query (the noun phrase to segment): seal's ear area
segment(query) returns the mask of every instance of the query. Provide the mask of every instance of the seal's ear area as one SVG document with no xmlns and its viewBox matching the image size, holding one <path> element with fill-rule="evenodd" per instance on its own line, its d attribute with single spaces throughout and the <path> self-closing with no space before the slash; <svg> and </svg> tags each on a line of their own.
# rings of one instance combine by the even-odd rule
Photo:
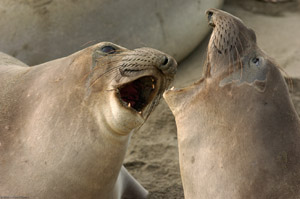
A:
<svg viewBox="0 0 300 199">
<path fill-rule="evenodd" d="M 225 76 L 225 78 L 220 81 L 219 86 L 224 87 L 225 85 L 235 83 L 236 85 L 240 85 L 244 83 L 251 84 L 255 86 L 255 82 L 257 81 L 261 82 L 265 82 L 267 79 L 268 68 L 266 64 L 266 61 L 264 57 L 258 53 L 254 53 L 252 54 L 244 57 L 242 63 L 243 67 L 230 74 Z"/>
</svg>

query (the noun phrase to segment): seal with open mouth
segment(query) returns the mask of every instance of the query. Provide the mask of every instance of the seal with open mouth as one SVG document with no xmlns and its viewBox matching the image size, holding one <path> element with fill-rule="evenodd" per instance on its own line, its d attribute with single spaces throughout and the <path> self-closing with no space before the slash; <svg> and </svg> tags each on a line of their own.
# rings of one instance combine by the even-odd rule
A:
<svg viewBox="0 0 300 199">
<path fill-rule="evenodd" d="M 226 198 L 236 199 L 251 198 L 298 198 L 300 194 L 300 147 L 299 118 L 291 101 L 286 83 L 277 66 L 257 45 L 254 31 L 246 27 L 241 20 L 225 12 L 215 9 L 211 9 L 206 12 L 213 30 L 208 47 L 207 59 L 204 71 L 204 77 L 189 87 L 181 89 L 172 89 L 165 92 L 164 96 L 175 117 L 178 133 L 180 167 L 184 190 L 185 198 L 201 198 L 205 199 Z"/>
<path fill-rule="evenodd" d="M 147 192 L 126 170 L 122 165 L 129 139 L 134 130 L 143 124 L 160 99 L 164 90 L 168 87 L 174 77 L 177 66 L 176 61 L 168 55 L 154 49 L 144 48 L 129 50 L 113 43 L 103 42 L 85 49 L 69 56 L 33 67 L 20 66 L 16 61 L 1 61 L 0 74 L 0 195 L 5 196 L 52 199 L 56 198 L 143 198 L 147 197 Z"/>
</svg>

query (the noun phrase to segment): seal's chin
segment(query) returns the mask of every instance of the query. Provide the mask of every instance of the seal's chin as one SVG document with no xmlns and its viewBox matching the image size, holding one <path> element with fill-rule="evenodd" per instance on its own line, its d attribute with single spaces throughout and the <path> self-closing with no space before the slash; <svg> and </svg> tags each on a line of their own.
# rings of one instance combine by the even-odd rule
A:
<svg viewBox="0 0 300 199">
<path fill-rule="evenodd" d="M 131 82 L 124 84 L 117 89 L 117 94 L 122 105 L 123 105 L 127 108 L 135 111 L 141 114 L 144 109 L 149 105 L 154 98 L 156 94 L 157 86 L 157 81 L 155 77 L 151 76 L 145 76 L 140 78 L 139 78 Z"/>
</svg>

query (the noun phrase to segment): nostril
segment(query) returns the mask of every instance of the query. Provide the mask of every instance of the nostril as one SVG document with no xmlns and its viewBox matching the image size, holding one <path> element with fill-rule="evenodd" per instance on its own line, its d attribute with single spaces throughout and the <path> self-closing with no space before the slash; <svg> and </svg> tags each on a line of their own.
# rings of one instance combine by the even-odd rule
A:
<svg viewBox="0 0 300 199">
<path fill-rule="evenodd" d="M 213 12 L 209 11 L 207 13 L 208 21 L 210 21 L 213 14 Z"/>
<path fill-rule="evenodd" d="M 163 65 L 169 64 L 168 63 L 169 61 L 167 57 L 165 56 L 164 55 L 164 60 L 162 64 Z"/>
<path fill-rule="evenodd" d="M 177 63 L 175 59 L 171 57 L 164 55 L 161 58 L 161 63 L 162 64 L 158 65 L 158 69 L 166 75 L 171 76 L 175 75 L 175 74 L 177 70 Z"/>
<path fill-rule="evenodd" d="M 214 12 L 210 10 L 209 10 L 205 12 L 207 13 L 206 14 L 208 19 L 208 24 L 213 27 L 215 27 L 215 25 L 213 21 L 213 18 Z"/>
</svg>

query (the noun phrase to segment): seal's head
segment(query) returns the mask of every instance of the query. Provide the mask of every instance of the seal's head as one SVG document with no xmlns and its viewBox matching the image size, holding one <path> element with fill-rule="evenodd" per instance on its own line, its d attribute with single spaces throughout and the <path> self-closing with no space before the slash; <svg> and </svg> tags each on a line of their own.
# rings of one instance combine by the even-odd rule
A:
<svg viewBox="0 0 300 199">
<path fill-rule="evenodd" d="M 245 26 L 240 19 L 230 14 L 220 10 L 215 9 L 211 9 L 206 12 L 209 25 L 213 27 L 213 30 L 208 47 L 207 60 L 207 66 L 205 74 L 212 77 L 221 76 L 223 77 L 228 75 L 228 73 L 233 73 L 239 70 L 243 70 L 242 77 L 242 81 L 252 82 L 254 79 L 263 80 L 266 76 L 264 64 L 266 64 L 264 59 L 265 55 L 257 46 L 255 32 L 251 29 Z M 260 75 L 257 71 L 261 71 Z"/>
<path fill-rule="evenodd" d="M 257 45 L 255 32 L 251 29 L 245 26 L 243 22 L 238 18 L 230 14 L 220 10 L 215 9 L 211 9 L 206 12 L 209 25 L 213 27 L 213 30 L 208 47 L 206 70 L 204 72 L 206 76 L 219 77 L 221 81 L 219 85 L 224 85 L 233 80 L 240 79 L 239 82 L 246 82 L 250 83 L 256 80 L 261 81 L 266 79 L 266 66 L 269 58 L 265 54 Z"/>
<path fill-rule="evenodd" d="M 120 134 L 126 134 L 132 129 L 141 125 L 153 110 L 161 97 L 163 92 L 168 88 L 174 77 L 177 67 L 176 61 L 168 55 L 157 50 L 149 48 L 139 48 L 134 50 L 130 50 L 109 42 L 103 42 L 93 47 L 91 69 L 85 81 L 87 89 L 86 98 L 91 98 L 94 103 L 100 102 L 97 106 L 102 106 L 106 104 L 101 113 L 106 118 L 110 120 L 110 127 Z M 100 113 L 94 108 L 95 115 Z M 101 97 L 102 101 L 96 100 Z M 103 100 L 107 102 L 105 104 Z"/>
<path fill-rule="evenodd" d="M 190 87 L 166 92 L 166 97 L 169 98 L 169 103 L 170 107 L 173 107 L 172 103 L 174 102 L 174 107 L 178 105 L 182 101 L 186 101 L 188 91 L 195 86 L 201 88 L 211 82 L 213 82 L 220 87 L 230 84 L 240 85 L 244 83 L 248 84 L 261 91 L 265 90 L 265 82 L 267 78 L 267 74 L 270 68 L 277 68 L 276 64 L 257 46 L 256 37 L 255 32 L 250 28 L 246 27 L 244 23 L 238 18 L 224 11 L 216 9 L 210 9 L 205 13 L 207 14 L 208 22 L 213 29 L 208 46 L 206 62 L 204 66 L 202 79 Z M 171 99 L 170 95 L 173 95 L 173 101 Z"/>
</svg>

